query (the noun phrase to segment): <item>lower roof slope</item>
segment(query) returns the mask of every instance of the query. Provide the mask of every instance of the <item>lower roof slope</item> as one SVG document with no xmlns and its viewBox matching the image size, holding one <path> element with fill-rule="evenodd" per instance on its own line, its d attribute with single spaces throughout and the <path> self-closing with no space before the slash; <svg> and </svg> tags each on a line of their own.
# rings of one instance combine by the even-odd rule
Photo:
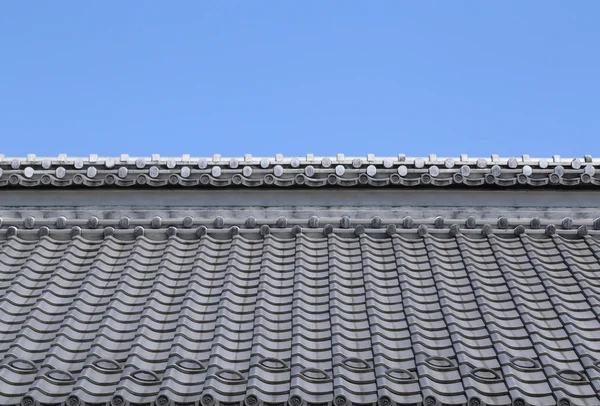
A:
<svg viewBox="0 0 600 406">
<path fill-rule="evenodd" d="M 599 405 L 600 377 L 600 241 L 593 236 L 533 235 L 487 236 L 372 235 L 367 232 L 359 235 L 282 236 L 272 233 L 255 240 L 239 234 L 219 239 L 206 235 L 188 241 L 175 235 L 155 241 L 143 235 L 128 241 L 111 234 L 97 241 L 77 235 L 64 242 L 45 235 L 29 241 L 13 234 L 0 243 L 0 405 L 66 404 L 72 406 L 87 404 L 188 404 L 215 405 L 304 404 L 444 405 Z"/>
</svg>

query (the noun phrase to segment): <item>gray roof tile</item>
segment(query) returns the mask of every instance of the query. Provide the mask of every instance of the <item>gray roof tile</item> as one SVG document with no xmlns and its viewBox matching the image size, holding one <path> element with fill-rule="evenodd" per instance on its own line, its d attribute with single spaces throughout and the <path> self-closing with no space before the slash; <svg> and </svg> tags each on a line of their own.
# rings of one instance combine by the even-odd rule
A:
<svg viewBox="0 0 600 406">
<path fill-rule="evenodd" d="M 426 235 L 419 237 L 393 233 L 390 238 L 367 228 L 358 235 L 334 231 L 326 236 L 301 233 L 291 236 L 278 228 L 259 239 L 240 234 L 183 238 L 175 236 L 157 240 L 140 235 L 132 242 L 112 236 L 97 240 L 76 236 L 63 242 L 46 235 L 29 241 L 13 235 L 0 242 L 0 405 L 29 404 L 145 404 L 154 402 L 159 406 L 200 402 L 204 405 L 314 404 L 399 406 L 412 404 L 441 405 L 553 405 L 566 398 L 574 405 L 598 405 L 600 384 L 600 316 L 597 309 L 600 302 L 600 245 L 594 236 L 533 235 Z"/>
<path fill-rule="evenodd" d="M 462 155 L 458 158 L 439 158 L 433 153 L 428 158 L 407 156 L 401 154 L 396 157 L 377 157 L 371 154 L 365 158 L 349 157 L 339 154 L 335 157 L 316 157 L 310 154 L 305 157 L 284 157 L 279 155 L 273 158 L 263 157 L 222 157 L 215 155 L 211 158 L 193 157 L 186 155 L 179 157 L 130 157 L 125 154 L 119 157 L 99 157 L 95 154 L 85 158 L 61 155 L 57 158 L 42 158 L 31 154 L 26 157 L 0 157 L 0 187 L 111 187 L 129 187 L 134 185 L 144 187 L 245 187 L 268 186 L 287 187 L 291 186 L 310 187 L 353 186 L 395 187 L 399 186 L 416 187 L 446 186 L 463 187 L 577 187 L 588 188 L 600 185 L 599 171 L 600 160 L 587 156 L 583 158 L 534 158 L 524 155 L 520 158 L 501 158 L 495 155 L 490 158 L 479 158 Z M 60 221 L 61 226 L 66 226 L 66 221 Z M 564 225 L 571 224 L 567 219 Z M 27 223 L 32 226 L 35 221 Z"/>
</svg>

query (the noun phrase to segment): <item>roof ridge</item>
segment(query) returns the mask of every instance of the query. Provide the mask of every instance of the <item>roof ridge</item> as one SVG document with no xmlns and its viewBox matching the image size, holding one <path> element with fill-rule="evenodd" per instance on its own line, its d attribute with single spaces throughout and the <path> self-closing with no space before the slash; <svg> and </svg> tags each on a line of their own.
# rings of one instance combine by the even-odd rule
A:
<svg viewBox="0 0 600 406">
<path fill-rule="evenodd" d="M 362 157 L 347 157 L 342 154 L 332 157 L 320 157 L 309 154 L 304 157 L 284 157 L 280 154 L 270 157 L 252 157 L 249 153 L 242 158 L 224 158 L 217 154 L 210 158 L 185 155 L 179 158 L 167 158 L 154 155 L 150 157 L 131 157 L 126 154 L 116 157 L 101 157 L 92 154 L 87 158 L 70 158 L 64 153 L 57 157 L 43 158 L 31 154 L 26 157 L 0 157 L 0 186 L 91 186 L 194 186 L 284 186 L 386 186 L 447 186 L 454 185 L 477 186 L 494 185 L 502 187 L 517 186 L 557 186 L 600 185 L 600 178 L 595 176 L 600 166 L 600 160 L 587 155 L 582 158 L 562 158 L 558 155 L 548 158 L 532 158 L 528 155 L 523 155 L 519 158 L 500 158 L 497 154 L 487 158 L 473 158 L 465 154 L 455 158 L 438 157 L 435 153 L 425 157 L 408 157 L 403 154 L 393 157 L 376 157 L 372 154 Z"/>
<path fill-rule="evenodd" d="M 587 163 L 600 163 L 600 158 L 594 158 L 590 155 L 584 155 L 580 157 L 563 157 L 559 155 L 532 157 L 528 154 L 508 156 L 501 156 L 497 154 L 492 154 L 486 157 L 481 155 L 471 156 L 467 154 L 440 156 L 436 154 L 420 155 L 408 155 L 401 153 L 394 155 L 386 155 L 378 156 L 374 154 L 358 155 L 347 155 L 340 153 L 333 155 L 317 155 L 313 154 L 285 156 L 281 153 L 269 156 L 246 154 L 242 156 L 236 155 L 224 156 L 220 154 L 215 154 L 206 156 L 185 154 L 178 156 L 163 156 L 159 154 L 143 155 L 131 155 L 127 154 L 113 155 L 105 155 L 91 154 L 87 156 L 69 156 L 65 154 L 59 154 L 55 156 L 38 156 L 34 154 L 28 154 L 24 156 L 0 154 L 0 164 L 17 162 L 22 163 L 41 163 L 48 161 L 55 163 L 75 164 L 80 161 L 88 163 L 101 164 L 110 161 L 125 164 L 134 164 L 141 160 L 147 163 L 151 162 L 164 163 L 171 161 L 178 163 L 197 163 L 204 160 L 208 163 L 218 164 L 226 164 L 233 160 L 239 163 L 254 164 L 267 160 L 271 163 L 276 162 L 288 164 L 295 160 L 306 163 L 320 163 L 324 160 L 328 160 L 334 163 L 351 163 L 357 159 L 363 160 L 367 163 L 376 163 L 380 164 L 387 160 L 392 160 L 409 163 L 422 160 L 429 164 L 443 164 L 447 159 L 455 162 L 476 163 L 481 160 L 485 160 L 489 164 L 505 164 L 510 160 L 517 160 L 517 162 L 538 164 L 544 161 L 556 164 L 569 164 L 576 160 Z"/>
</svg>

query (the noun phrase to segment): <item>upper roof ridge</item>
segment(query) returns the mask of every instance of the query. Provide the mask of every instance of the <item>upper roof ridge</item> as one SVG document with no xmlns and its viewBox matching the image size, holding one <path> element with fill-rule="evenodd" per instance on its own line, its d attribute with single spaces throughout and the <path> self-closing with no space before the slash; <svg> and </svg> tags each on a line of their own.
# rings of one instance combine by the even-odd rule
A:
<svg viewBox="0 0 600 406">
<path fill-rule="evenodd" d="M 324 160 L 334 163 L 351 163 L 358 159 L 365 163 L 382 164 L 389 160 L 408 163 L 421 162 L 432 164 L 442 164 L 449 160 L 459 163 L 471 163 L 484 162 L 488 165 L 490 164 L 507 165 L 512 159 L 520 163 L 535 164 L 545 164 L 545 162 L 557 164 L 570 164 L 576 160 L 582 163 L 600 164 L 600 158 L 594 158 L 590 155 L 585 155 L 581 157 L 563 157 L 556 155 L 549 157 L 532 157 L 527 154 L 523 154 L 519 157 L 515 156 L 501 156 L 495 153 L 488 156 L 471 156 L 467 154 L 440 156 L 436 154 L 420 155 L 408 155 L 400 153 L 395 155 L 385 155 L 379 156 L 372 154 L 347 156 L 342 153 L 334 155 L 316 155 L 311 153 L 304 155 L 285 156 L 277 153 L 273 156 L 255 156 L 248 154 L 241 156 L 223 156 L 217 153 L 210 156 L 183 154 L 179 156 L 162 156 L 158 154 L 132 156 L 128 154 L 102 156 L 97 154 L 91 154 L 87 156 L 69 156 L 65 154 L 59 154 L 55 156 L 38 156 L 34 154 L 28 154 L 24 156 L 13 156 L 0 154 L 0 164 L 11 163 L 15 161 L 22 163 L 41 163 L 48 161 L 53 164 L 73 164 L 80 162 L 95 164 L 102 164 L 110 161 L 115 163 L 132 164 L 142 160 L 147 163 L 165 163 L 172 161 L 179 163 L 197 163 L 202 161 L 227 164 L 232 161 L 245 164 L 258 163 L 264 160 L 275 163 L 288 164 L 295 162 L 319 164 Z"/>
<path fill-rule="evenodd" d="M 600 167 L 600 158 L 593 159 L 591 155 L 566 159 L 558 155 L 545 158 L 534 158 L 526 154 L 516 157 L 504 157 L 494 154 L 488 157 L 469 157 L 466 153 L 456 157 L 442 157 L 435 154 L 414 157 L 401 154 L 390 156 L 377 156 L 371 153 L 364 156 L 347 156 L 340 154 L 333 156 L 318 156 L 312 155 L 284 157 L 281 153 L 270 157 L 255 157 L 249 154 L 242 157 L 225 157 L 215 153 L 212 157 L 194 157 L 188 154 L 177 157 L 162 157 L 156 153 L 150 156 L 131 156 L 127 154 L 103 157 L 93 154 L 86 157 L 68 157 L 65 153 L 54 157 L 39 157 L 31 153 L 24 157 L 8 157 L 0 154 L 0 186 L 66 186 L 77 185 L 98 187 L 103 186 L 225 186 L 359 186 L 448 186 L 452 185 L 509 187 L 514 186 L 600 186 L 600 177 L 595 176 Z"/>
</svg>

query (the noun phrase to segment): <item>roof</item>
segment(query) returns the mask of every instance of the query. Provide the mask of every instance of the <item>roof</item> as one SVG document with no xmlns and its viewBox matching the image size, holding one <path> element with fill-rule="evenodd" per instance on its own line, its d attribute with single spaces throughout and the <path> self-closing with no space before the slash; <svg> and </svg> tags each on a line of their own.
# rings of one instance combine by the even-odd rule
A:
<svg viewBox="0 0 600 406">
<path fill-rule="evenodd" d="M 253 158 L 134 157 L 42 158 L 31 155 L 20 158 L 0 157 L 0 245 L 0 405 L 144 406 L 463 406 L 600 406 L 600 205 L 596 189 L 598 158 L 491 158 L 385 157 L 293 157 Z"/>
<path fill-rule="evenodd" d="M 118 216 L 94 217 L 32 216 L 21 210 L 22 218 L 4 218 L 0 233 L 0 405 L 64 404 L 71 406 L 95 404 L 218 405 L 336 405 L 378 404 L 382 406 L 433 405 L 600 405 L 600 277 L 600 220 L 567 217 L 553 222 L 545 218 L 450 218 L 386 217 L 390 212 L 366 220 L 345 215 L 335 219 L 313 216 L 301 219 L 291 217 L 232 219 L 220 216 L 212 219 Z"/>
<path fill-rule="evenodd" d="M 364 157 L 347 157 L 342 154 L 332 157 L 319 157 L 309 154 L 304 157 L 253 157 L 249 155 L 242 157 L 223 157 L 217 155 L 207 158 L 184 155 L 178 158 L 155 155 L 148 157 L 131 157 L 125 154 L 118 157 L 101 157 L 94 155 L 84 158 L 61 155 L 57 157 L 37 157 L 32 154 L 25 157 L 0 157 L 0 187 L 171 187 L 332 187 L 336 186 L 409 187 L 421 187 L 438 186 L 503 188 L 510 187 L 524 188 L 541 187 L 571 187 L 588 188 L 600 185 L 600 179 L 596 174 L 600 168 L 600 159 L 595 159 L 588 155 L 580 158 L 562 158 L 557 155 L 550 158 L 533 158 L 528 155 L 504 158 L 494 155 L 487 158 L 475 158 L 464 155 L 452 158 L 437 157 L 434 153 L 426 157 L 408 157 L 403 154 L 386 157 L 377 157 L 371 154 Z"/>
</svg>

